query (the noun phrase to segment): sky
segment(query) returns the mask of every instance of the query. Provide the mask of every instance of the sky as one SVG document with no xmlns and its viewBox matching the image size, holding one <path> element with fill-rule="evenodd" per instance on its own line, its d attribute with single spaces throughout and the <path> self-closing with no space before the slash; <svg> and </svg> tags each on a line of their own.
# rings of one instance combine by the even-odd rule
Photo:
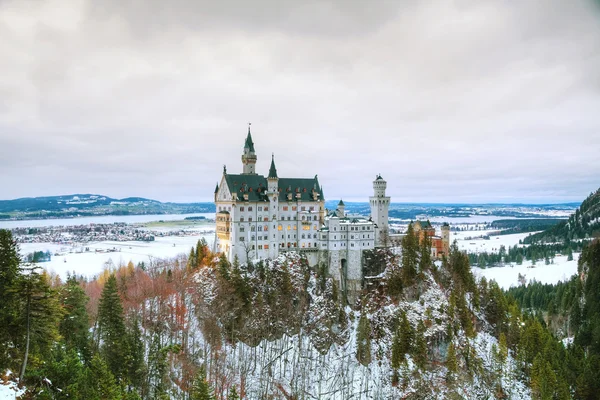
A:
<svg viewBox="0 0 600 400">
<path fill-rule="evenodd" d="M 477 0 L 386 1 L 186 0 L 0 0 L 0 199 L 92 192 L 118 198 L 137 196 L 177 202 L 212 201 L 215 184 L 221 178 L 224 163 L 231 174 L 242 172 L 241 156 L 249 121 L 258 158 L 257 172 L 266 175 L 274 153 L 279 177 L 312 177 L 317 173 L 327 199 L 367 201 L 376 173 L 384 176 L 393 202 L 505 202 L 550 203 L 580 201 L 600 186 L 600 2 L 592 0 L 481 1 Z"/>
</svg>

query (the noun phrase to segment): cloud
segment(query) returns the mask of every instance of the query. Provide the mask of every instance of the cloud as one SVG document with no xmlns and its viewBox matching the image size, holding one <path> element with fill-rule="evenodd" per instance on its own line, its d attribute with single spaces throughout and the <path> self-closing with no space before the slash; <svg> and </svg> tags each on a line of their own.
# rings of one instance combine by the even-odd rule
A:
<svg viewBox="0 0 600 400">
<path fill-rule="evenodd" d="M 474 0 L 417 2 L 293 1 L 160 1 L 5 0 L 0 2 L 0 163 L 5 198 L 92 191 L 117 197 L 142 196 L 179 201 L 210 200 L 224 163 L 232 173 L 241 170 L 240 156 L 248 120 L 253 122 L 253 134 L 259 159 L 257 171 L 266 173 L 272 151 L 281 176 L 319 175 L 327 198 L 367 199 L 376 172 L 388 179 L 388 191 L 395 201 L 578 201 L 598 186 L 600 129 L 600 7 L 592 1 L 479 2 Z"/>
</svg>

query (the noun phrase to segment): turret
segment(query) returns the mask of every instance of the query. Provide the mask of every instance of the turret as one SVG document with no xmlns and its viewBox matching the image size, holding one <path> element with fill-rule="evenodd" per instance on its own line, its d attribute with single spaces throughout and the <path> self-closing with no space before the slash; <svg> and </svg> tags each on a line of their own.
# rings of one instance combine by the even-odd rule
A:
<svg viewBox="0 0 600 400">
<path fill-rule="evenodd" d="M 450 227 L 448 223 L 444 223 L 441 228 L 442 236 L 442 244 L 444 253 L 447 257 L 449 255 L 450 239 Z"/>
<path fill-rule="evenodd" d="M 390 197 L 386 196 L 385 191 L 386 191 L 387 183 L 379 173 L 373 183 L 374 195 L 370 197 L 371 217 L 377 226 L 375 234 L 375 243 L 377 247 L 383 245 L 382 241 L 382 237 L 385 238 L 388 234 L 388 218 L 390 201 Z"/>
<path fill-rule="evenodd" d="M 268 192 L 271 193 L 278 193 L 278 180 L 277 172 L 274 161 L 274 155 L 272 155 L 272 159 L 271 163 L 267 180 L 268 180 Z"/>
<path fill-rule="evenodd" d="M 243 174 L 256 174 L 255 166 L 256 166 L 257 157 L 255 153 L 254 145 L 252 139 L 250 128 L 250 123 L 248 127 L 248 132 L 244 147 L 244 151 L 242 156 L 243 170 Z"/>
<path fill-rule="evenodd" d="M 337 213 L 340 218 L 346 217 L 345 216 L 345 205 L 343 201 L 344 200 L 340 200 L 340 201 L 337 208 L 338 213 Z"/>
</svg>

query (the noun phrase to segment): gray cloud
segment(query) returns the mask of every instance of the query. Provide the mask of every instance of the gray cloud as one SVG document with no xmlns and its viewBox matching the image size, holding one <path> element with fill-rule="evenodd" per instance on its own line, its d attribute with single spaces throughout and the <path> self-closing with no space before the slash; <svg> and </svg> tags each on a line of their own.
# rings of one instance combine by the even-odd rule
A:
<svg viewBox="0 0 600 400">
<path fill-rule="evenodd" d="M 290 176 L 319 174 L 328 198 L 365 199 L 371 191 L 371 179 L 382 172 L 395 201 L 577 201 L 599 186 L 600 165 L 597 161 L 600 139 L 600 7 L 593 1 L 532 0 L 525 2 L 432 1 L 428 2 L 288 1 L 175 1 L 7 0 L 0 2 L 0 169 L 4 198 L 92 191 L 117 197 L 142 196 L 179 201 L 209 200 L 224 163 L 232 173 L 241 169 L 240 156 L 248 120 L 253 122 L 253 134 L 259 159 L 257 170 L 267 172 L 271 152 L 275 152 L 279 174 Z"/>
</svg>

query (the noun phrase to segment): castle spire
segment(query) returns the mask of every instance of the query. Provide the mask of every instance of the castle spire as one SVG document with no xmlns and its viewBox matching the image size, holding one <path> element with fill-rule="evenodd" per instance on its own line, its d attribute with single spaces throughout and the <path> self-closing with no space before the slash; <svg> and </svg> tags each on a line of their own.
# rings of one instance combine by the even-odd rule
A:
<svg viewBox="0 0 600 400">
<path fill-rule="evenodd" d="M 278 179 L 277 172 L 274 161 L 274 154 L 272 154 L 272 159 L 269 171 L 268 179 Z"/>
<path fill-rule="evenodd" d="M 255 152 L 254 145 L 252 140 L 251 131 L 250 129 L 251 123 L 248 123 L 248 130 L 247 137 L 245 143 L 244 149 L 248 149 L 249 152 Z"/>
</svg>

